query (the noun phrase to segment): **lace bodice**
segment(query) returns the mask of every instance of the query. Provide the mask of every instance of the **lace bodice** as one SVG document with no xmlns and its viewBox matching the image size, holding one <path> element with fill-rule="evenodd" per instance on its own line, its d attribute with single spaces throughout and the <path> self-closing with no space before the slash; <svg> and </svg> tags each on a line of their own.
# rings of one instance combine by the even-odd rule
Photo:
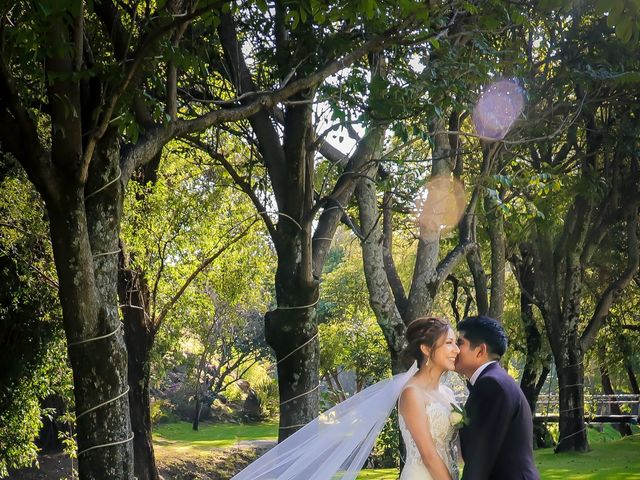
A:
<svg viewBox="0 0 640 480">
<path fill-rule="evenodd" d="M 429 422 L 430 432 L 438 453 L 443 460 L 454 480 L 459 479 L 459 471 L 457 461 L 457 429 L 451 423 L 449 418 L 452 410 L 451 403 L 456 402 L 453 393 L 448 387 L 441 385 L 438 392 L 429 393 L 419 387 L 411 386 L 407 388 L 415 388 L 423 394 L 425 399 L 425 409 Z M 431 477 L 424 465 L 421 456 L 401 414 L 399 414 L 399 425 L 406 447 L 407 453 L 405 467 L 400 478 L 402 480 L 430 480 Z"/>
</svg>

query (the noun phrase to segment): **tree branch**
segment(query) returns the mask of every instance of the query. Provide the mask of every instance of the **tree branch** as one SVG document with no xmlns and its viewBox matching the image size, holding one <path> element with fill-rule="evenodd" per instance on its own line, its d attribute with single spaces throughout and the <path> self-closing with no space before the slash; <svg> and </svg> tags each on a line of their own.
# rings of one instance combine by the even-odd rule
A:
<svg viewBox="0 0 640 480">
<path fill-rule="evenodd" d="M 164 319 L 189 286 L 197 276 L 231 246 L 246 235 L 255 223 L 255 219 L 250 225 L 237 235 L 230 239 L 229 241 L 210 256 L 202 261 L 198 267 L 191 273 L 180 288 L 164 306 L 154 322 L 154 328 L 156 332 L 160 326 Z"/>
<path fill-rule="evenodd" d="M 83 156 L 80 179 L 85 179 L 87 174 L 89 164 L 98 141 L 103 137 L 112 119 L 113 113 L 120 98 L 127 89 L 135 76 L 147 53 L 165 33 L 169 32 L 214 9 L 220 8 L 227 0 L 219 0 L 219 1 L 195 10 L 188 14 L 181 15 L 165 25 L 161 25 L 144 37 L 138 49 L 135 53 L 127 69 L 123 80 L 111 93 L 106 95 L 108 99 L 106 106 L 104 108 L 102 115 L 96 116 L 94 126 L 91 130 Z"/>
<path fill-rule="evenodd" d="M 402 316 L 407 306 L 407 299 L 404 288 L 396 267 L 393 256 L 393 235 L 392 214 L 393 198 L 392 194 L 389 190 L 385 190 L 383 200 L 383 254 L 384 266 L 390 286 L 394 296 L 396 305 Z"/>
<path fill-rule="evenodd" d="M 382 34 L 371 39 L 350 53 L 336 60 L 329 62 L 326 66 L 310 76 L 289 83 L 285 86 L 270 92 L 250 92 L 245 95 L 246 103 L 236 107 L 215 110 L 189 120 L 179 120 L 163 125 L 159 125 L 149 129 L 137 144 L 124 146 L 121 163 L 122 177 L 125 182 L 135 169 L 147 162 L 157 154 L 167 142 L 176 137 L 184 136 L 201 131 L 218 124 L 246 119 L 263 109 L 270 110 L 277 104 L 302 91 L 316 86 L 330 76 L 348 66 L 367 53 L 383 48 L 398 32 L 400 27 L 395 27 Z"/>
<path fill-rule="evenodd" d="M 278 134 L 269 116 L 268 110 L 260 109 L 248 117 L 249 121 L 258 141 L 259 149 L 266 166 L 273 188 L 279 210 L 284 211 L 281 199 L 282 193 L 286 191 L 285 183 L 286 167 L 285 154 Z M 245 60 L 236 30 L 236 23 L 232 14 L 229 13 L 222 15 L 220 24 L 218 28 L 218 32 L 225 56 L 227 67 L 223 72 L 235 88 L 238 94 L 238 101 L 245 104 L 250 103 L 253 93 L 257 90 Z"/>
<path fill-rule="evenodd" d="M 620 277 L 607 288 L 599 300 L 594 313 L 585 330 L 582 335 L 581 340 L 583 351 L 587 350 L 593 342 L 601 325 L 608 314 L 611 307 L 619 295 L 631 282 L 638 271 L 640 263 L 640 251 L 638 235 L 638 213 L 636 210 L 627 223 L 627 240 L 628 262 L 627 267 Z"/>
<path fill-rule="evenodd" d="M 14 80 L 5 63 L 4 58 L 0 53 L 0 121 L 4 126 L 12 125 L 12 128 L 0 128 L 0 139 L 4 148 L 14 156 L 21 164 L 34 184 L 45 197 L 56 198 L 55 190 L 50 184 L 56 176 L 54 167 L 51 162 L 49 153 L 45 151 L 39 140 L 36 126 L 29 117 L 27 111 L 19 101 L 19 97 Z"/>
<path fill-rule="evenodd" d="M 266 209 L 249 183 L 243 179 L 229 162 L 224 155 L 214 151 L 210 147 L 200 140 L 189 137 L 185 141 L 194 146 L 208 153 L 211 157 L 219 162 L 231 176 L 234 181 L 251 200 L 255 207 L 258 213 L 264 221 L 265 225 L 271 236 L 274 243 L 278 243 L 278 234 L 274 224 L 269 217 Z"/>
</svg>

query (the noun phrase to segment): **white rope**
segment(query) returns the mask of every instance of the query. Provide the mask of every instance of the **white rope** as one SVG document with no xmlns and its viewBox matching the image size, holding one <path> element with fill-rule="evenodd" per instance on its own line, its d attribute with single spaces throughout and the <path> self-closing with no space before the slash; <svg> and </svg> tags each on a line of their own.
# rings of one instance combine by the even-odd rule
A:
<svg viewBox="0 0 640 480">
<path fill-rule="evenodd" d="M 564 437 L 558 441 L 556 448 L 561 444 L 561 442 L 571 437 L 581 433 L 585 431 L 587 428 L 586 426 L 580 430 L 569 435 Z"/>
<path fill-rule="evenodd" d="M 579 386 L 583 386 L 585 384 L 581 383 L 577 383 L 579 384 L 573 384 L 560 386 L 559 388 L 561 389 L 573 387 Z"/>
<path fill-rule="evenodd" d="M 81 417 L 101 407 L 117 400 L 121 398 L 129 392 L 130 388 L 127 384 L 127 386 L 124 392 L 123 392 L 117 396 L 98 405 L 91 408 L 81 413 L 76 416 L 76 422 Z"/>
<path fill-rule="evenodd" d="M 265 210 L 258 213 L 261 215 L 276 214 L 276 215 L 285 217 L 295 224 L 300 230 L 303 230 L 302 226 L 292 217 L 282 212 L 276 211 L 267 211 Z"/>
<path fill-rule="evenodd" d="M 130 437 L 124 440 L 108 443 L 93 446 L 83 450 L 77 453 L 77 457 L 78 456 L 85 453 L 95 449 L 107 447 L 126 443 L 132 441 L 134 437 L 134 432 L 133 434 L 132 432 Z"/>
<path fill-rule="evenodd" d="M 333 241 L 333 238 L 327 237 L 315 237 L 311 240 L 313 241 L 320 240 Z"/>
<path fill-rule="evenodd" d="M 318 331 L 317 333 L 304 343 L 293 350 L 275 363 L 278 365 L 311 342 L 318 337 Z M 280 407 L 281 406 L 294 400 L 311 393 L 318 389 L 320 385 L 319 385 L 308 391 L 286 400 L 280 403 Z M 292 428 L 304 425 L 293 425 L 295 426 L 281 427 L 279 428 Z"/>
<path fill-rule="evenodd" d="M 284 405 L 288 403 L 301 397 L 311 393 L 318 389 L 320 386 L 319 384 L 312 389 L 308 391 L 291 398 L 286 400 L 285 401 L 280 403 L 280 406 Z"/>
<path fill-rule="evenodd" d="M 68 346 L 69 347 L 86 343 L 102 339 L 107 338 L 116 334 L 122 327 L 122 323 L 120 323 L 117 328 L 113 331 L 105 335 L 94 337 L 87 339 L 69 343 L 67 344 Z"/>
<path fill-rule="evenodd" d="M 306 425 L 307 424 L 295 424 L 297 425 L 284 426 L 280 426 L 279 429 L 288 429 L 302 427 Z"/>
<path fill-rule="evenodd" d="M 323 212 L 332 211 L 330 210 L 338 209 L 343 210 L 343 208 L 340 204 L 339 206 L 335 206 L 323 209 Z"/>
<path fill-rule="evenodd" d="M 114 183 L 118 181 L 121 177 L 121 173 L 122 173 L 120 168 L 118 165 L 118 172 L 117 177 L 107 183 L 97 190 L 87 195 L 85 195 L 85 200 L 86 200 L 107 188 Z"/>
<path fill-rule="evenodd" d="M 119 253 L 122 250 L 120 249 L 117 250 L 108 252 L 106 252 L 95 254 L 94 253 L 93 258 L 97 258 L 98 257 L 111 255 Z"/>
<path fill-rule="evenodd" d="M 308 305 L 300 306 L 277 306 L 277 308 L 275 309 L 282 310 L 288 310 L 305 309 L 310 308 L 318 304 L 319 302 L 319 296 L 318 299 L 313 303 Z"/>
<path fill-rule="evenodd" d="M 277 365 L 281 363 L 292 355 L 296 352 L 301 349 L 312 341 L 319 336 L 317 331 L 316 334 L 307 341 L 301 345 L 296 348 L 288 354 L 276 362 L 276 366 Z"/>
</svg>

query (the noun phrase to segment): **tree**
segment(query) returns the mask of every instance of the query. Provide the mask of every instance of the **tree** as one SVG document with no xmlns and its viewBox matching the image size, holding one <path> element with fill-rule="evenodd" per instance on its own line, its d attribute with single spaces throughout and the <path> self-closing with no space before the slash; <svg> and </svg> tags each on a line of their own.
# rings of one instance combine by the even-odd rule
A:
<svg viewBox="0 0 640 480">
<path fill-rule="evenodd" d="M 611 60 L 613 53 L 603 39 L 611 39 L 612 31 L 601 18 L 587 7 L 571 12 L 571 19 L 560 15 L 529 38 L 540 40 L 540 49 L 532 52 L 533 73 L 530 117 L 531 137 L 537 137 L 523 148 L 523 154 L 528 156 L 533 173 L 519 196 L 533 204 L 534 218 L 531 223 L 526 247 L 533 259 L 534 289 L 528 293 L 541 312 L 558 374 L 560 393 L 560 437 L 556 451 L 588 449 L 583 407 L 584 354 L 591 346 L 611 307 L 624 288 L 630 284 L 638 268 L 638 166 L 636 156 L 632 153 L 634 142 L 636 100 L 633 88 L 615 80 L 615 73 L 603 66 L 603 59 Z M 605 235 L 613 228 L 620 229 L 621 248 L 626 252 L 625 264 L 599 292 L 593 308 L 587 310 L 583 301 L 586 272 L 599 264 Z M 619 64 L 622 69 L 636 69 L 631 56 L 621 56 L 630 61 Z M 621 53 L 632 46 L 617 43 L 615 48 Z M 561 46 L 556 59 L 554 52 L 562 29 Z M 601 68 L 599 75 L 592 74 L 594 68 Z M 517 205 L 519 201 L 512 198 L 511 205 Z M 563 30 L 568 20 L 571 28 Z M 544 128 L 536 130 L 536 123 Z"/>
<path fill-rule="evenodd" d="M 404 144 L 380 155 L 385 160 L 382 172 L 371 171 L 358 185 L 357 195 L 364 264 L 371 305 L 388 342 L 394 372 L 405 370 L 400 354 L 404 345 L 404 327 L 412 321 L 431 312 L 437 294 L 446 280 L 450 278 L 458 263 L 470 254 L 480 264 L 476 234 L 476 210 L 485 192 L 490 173 L 498 166 L 503 146 L 500 142 L 490 143 L 487 138 L 478 144 L 473 133 L 469 142 L 461 138 L 462 128 L 472 109 L 476 91 L 487 78 L 487 74 L 500 51 L 480 30 L 484 22 L 507 22 L 500 12 L 489 7 L 470 9 L 467 15 L 459 17 L 456 10 L 449 11 L 451 21 L 436 43 L 412 53 L 421 57 L 423 70 L 414 73 L 413 88 L 420 92 L 403 105 L 405 114 L 401 121 L 393 123 L 392 129 Z M 418 233 L 413 235 L 417 244 L 410 285 L 406 288 L 397 270 L 393 251 L 394 213 L 412 213 L 419 208 Z M 504 244 L 500 214 L 494 214 L 492 261 L 493 269 L 491 310 L 496 315 L 501 316 L 504 293 Z M 482 299 L 486 304 L 486 281 L 480 285 L 476 282 L 476 298 L 479 310 L 484 310 Z M 456 73 L 464 62 L 470 64 L 469 75 L 462 79 Z M 456 239 L 447 245 L 444 241 L 446 234 L 458 226 Z M 467 203 L 461 190 L 463 183 L 473 186 Z M 377 172 L 384 189 L 384 195 L 379 197 L 375 183 Z M 475 161 L 469 151 L 482 153 L 480 162 Z M 428 192 L 423 205 L 415 199 Z M 512 16 L 520 15 L 516 7 L 510 7 Z M 411 145 L 411 154 L 399 147 Z M 407 134 L 411 130 L 415 138 L 408 141 Z M 421 97 L 429 100 L 426 105 L 420 102 Z M 410 65 L 405 68 L 410 71 L 416 68 Z"/>
<path fill-rule="evenodd" d="M 155 479 L 158 475 L 155 465 L 151 434 L 150 399 L 149 395 L 152 354 L 157 336 L 166 321 L 170 321 L 172 329 L 181 332 L 188 330 L 188 321 L 176 321 L 176 316 L 193 316 L 193 312 L 175 312 L 190 288 L 205 288 L 198 280 L 212 270 L 218 262 L 230 262 L 229 250 L 244 246 L 259 247 L 261 234 L 255 231 L 256 218 L 248 214 L 249 207 L 239 193 L 227 187 L 224 171 L 202 162 L 197 153 L 170 145 L 165 155 L 169 157 L 163 164 L 145 169 L 144 176 L 131 183 L 125 199 L 125 212 L 122 231 L 118 291 L 125 328 L 125 337 L 129 357 L 128 372 L 130 407 L 134 435 L 135 470 L 140 477 Z M 208 318 L 206 311 L 216 307 L 210 302 L 205 302 L 197 316 Z M 239 289 L 245 284 L 234 282 L 234 288 Z M 207 341 L 204 345 L 209 349 L 213 346 Z M 246 266 L 254 272 L 258 271 L 251 265 Z"/>
<path fill-rule="evenodd" d="M 193 420 L 193 429 L 198 430 L 199 422 L 202 408 L 208 408 L 215 399 L 230 386 L 242 379 L 252 366 L 268 356 L 260 314 L 256 311 L 240 311 L 240 307 L 226 304 L 212 292 L 210 292 L 215 308 L 214 318 L 205 320 L 202 331 L 205 336 L 200 339 L 203 347 L 195 373 L 195 406 Z"/>
<path fill-rule="evenodd" d="M 92 2 L 56 2 L 44 0 L 34 8 L 24 2 L 13 3 L 3 10 L 4 38 L 0 66 L 0 120 L 16 128 L 0 132 L 1 147 L 18 160 L 43 199 L 48 213 L 66 339 L 73 371 L 80 478 L 127 478 L 133 476 L 133 457 L 127 386 L 127 357 L 117 311 L 117 252 L 123 193 L 134 171 L 155 159 L 169 140 L 203 130 L 214 124 L 244 118 L 314 86 L 382 42 L 387 38 L 381 35 L 340 58 L 333 57 L 313 73 L 270 91 L 247 95 L 240 104 L 231 98 L 220 109 L 215 107 L 195 112 L 185 101 L 179 78 L 199 74 L 204 86 L 210 83 L 203 50 L 191 50 L 196 59 L 174 54 L 187 29 L 204 37 L 220 21 L 221 9 L 229 10 L 229 2 L 213 1 L 197 6 L 189 2 L 171 1 L 158 7 L 150 2 L 132 7 L 103 0 Z"/>
<path fill-rule="evenodd" d="M 265 315 L 267 341 L 276 353 L 281 406 L 279 439 L 283 440 L 318 415 L 319 360 L 315 308 L 319 300 L 319 283 L 331 240 L 358 179 L 365 172 L 387 124 L 369 116 L 362 119 L 368 130 L 351 156 L 345 157 L 337 154 L 316 131 L 312 121 L 314 99 L 325 90 L 318 83 L 292 97 L 281 110 L 263 110 L 248 119 L 250 134 L 246 125 L 239 126 L 235 132 L 247 137 L 253 147 L 252 158 L 247 163 L 231 158 L 216 137 L 190 139 L 191 143 L 207 151 L 226 168 L 239 186 L 251 198 L 269 233 L 278 257 L 275 281 L 277 307 Z M 377 79 L 380 66 L 375 60 L 380 56 L 371 53 L 368 67 L 361 60 L 365 54 L 379 50 L 417 33 L 416 29 L 429 10 L 418 2 L 379 2 L 372 9 L 361 10 L 349 2 L 326 5 L 301 6 L 276 2 L 273 9 L 266 10 L 268 23 L 255 24 L 255 11 L 246 10 L 224 17 L 218 28 L 225 61 L 218 69 L 228 83 L 231 95 L 244 98 L 277 82 L 316 77 L 318 66 L 337 53 L 349 48 L 348 63 L 355 62 L 350 76 L 359 96 L 365 90 L 374 91 L 377 98 L 383 98 L 386 85 L 365 80 L 369 73 Z M 315 153 L 318 149 L 330 155 L 333 173 L 325 180 L 317 175 Z M 254 178 L 256 163 L 252 159 L 257 157 L 264 167 L 264 177 Z M 250 70 L 244 51 L 249 52 L 254 71 Z M 366 40 L 362 47 L 356 48 L 361 38 Z M 283 125 L 280 132 L 275 121 Z M 326 91 L 336 90 L 331 84 Z"/>
<path fill-rule="evenodd" d="M 42 419 L 47 413 L 41 404 L 51 394 L 64 395 L 69 392 L 70 382 L 66 362 L 59 308 L 55 295 L 56 279 L 52 268 L 50 245 L 46 237 L 46 223 L 43 218 L 43 206 L 37 194 L 26 182 L 18 166 L 7 156 L 1 155 L 0 163 L 0 361 L 3 366 L 0 376 L 0 476 L 5 477 L 10 469 L 30 466 L 36 459 L 38 449 L 35 443 L 43 424 Z"/>
</svg>

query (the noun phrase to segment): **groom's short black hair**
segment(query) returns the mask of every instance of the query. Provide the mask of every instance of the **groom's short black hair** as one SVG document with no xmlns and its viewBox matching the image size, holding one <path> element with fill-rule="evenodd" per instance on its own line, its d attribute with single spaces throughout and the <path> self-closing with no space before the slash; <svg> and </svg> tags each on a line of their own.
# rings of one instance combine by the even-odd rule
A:
<svg viewBox="0 0 640 480">
<path fill-rule="evenodd" d="M 505 331 L 501 324 L 496 320 L 488 316 L 480 315 L 476 316 L 467 317 L 458 323 L 457 327 L 459 332 L 463 334 L 464 336 L 474 348 L 482 343 L 486 343 L 489 354 L 495 355 L 501 358 L 507 349 L 508 341 Z"/>
</svg>

